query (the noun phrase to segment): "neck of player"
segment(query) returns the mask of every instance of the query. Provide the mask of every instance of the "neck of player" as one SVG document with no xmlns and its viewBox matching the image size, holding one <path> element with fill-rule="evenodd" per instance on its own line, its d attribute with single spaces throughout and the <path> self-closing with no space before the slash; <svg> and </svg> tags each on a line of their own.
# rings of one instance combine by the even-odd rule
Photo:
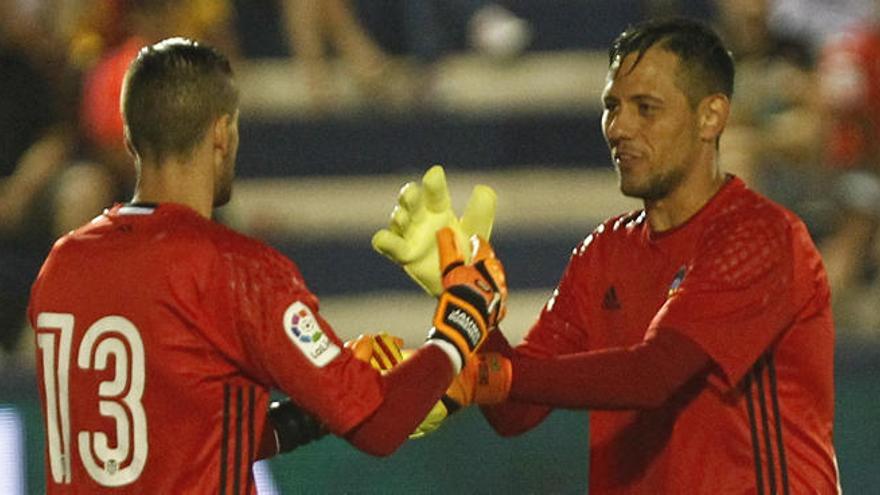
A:
<svg viewBox="0 0 880 495">
<path fill-rule="evenodd" d="M 726 176 L 715 161 L 714 153 L 711 160 L 702 166 L 696 167 L 692 173 L 683 178 L 681 183 L 663 198 L 656 200 L 645 200 L 644 204 L 648 222 L 653 232 L 663 232 L 677 227 L 685 223 L 705 206 L 726 182 Z"/>
<path fill-rule="evenodd" d="M 190 158 L 170 157 L 159 162 L 154 160 L 141 160 L 138 169 L 138 179 L 133 198 L 133 202 L 162 203 L 176 203 L 190 207 L 205 218 L 210 218 L 214 201 L 214 176 L 210 148 L 205 158 L 204 142 L 193 153 Z"/>
<path fill-rule="evenodd" d="M 230 193 L 237 147 L 237 117 L 225 115 L 218 118 L 211 124 L 201 140 L 189 151 L 158 156 L 147 154 L 136 158 L 138 174 L 133 201 L 158 203 L 171 202 L 188 206 L 205 218 L 211 218 L 213 207 L 222 205 L 228 201 Z"/>
</svg>

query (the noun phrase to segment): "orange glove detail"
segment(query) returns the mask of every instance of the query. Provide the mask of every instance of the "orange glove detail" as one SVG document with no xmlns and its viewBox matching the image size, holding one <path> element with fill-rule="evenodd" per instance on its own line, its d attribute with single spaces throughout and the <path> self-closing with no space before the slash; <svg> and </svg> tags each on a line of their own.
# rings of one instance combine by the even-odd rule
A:
<svg viewBox="0 0 880 495">
<path fill-rule="evenodd" d="M 505 401 L 510 391 L 512 375 L 512 367 L 510 361 L 499 353 L 478 353 L 470 358 L 460 374 L 456 376 L 445 394 L 443 400 L 450 412 L 461 407 L 466 407 L 472 404 L 485 405 L 497 404 Z M 451 408 L 447 398 L 454 403 Z"/>
<path fill-rule="evenodd" d="M 512 374 L 510 361 L 498 353 L 480 353 L 471 357 L 460 374 L 455 377 L 449 388 L 422 422 L 410 436 L 410 438 L 421 438 L 439 429 L 448 417 L 462 408 L 472 404 L 485 405 L 497 404 L 505 401 L 510 391 Z"/>
<path fill-rule="evenodd" d="M 429 333 L 428 340 L 438 339 L 453 344 L 460 356 L 459 364 L 463 365 L 485 340 L 489 331 L 493 330 L 506 313 L 507 287 L 503 267 L 489 244 L 478 236 L 472 237 L 472 263 L 467 265 L 455 242 L 454 233 L 447 227 L 436 232 L 441 268 L 443 287 L 434 316 L 434 326 Z"/>
</svg>

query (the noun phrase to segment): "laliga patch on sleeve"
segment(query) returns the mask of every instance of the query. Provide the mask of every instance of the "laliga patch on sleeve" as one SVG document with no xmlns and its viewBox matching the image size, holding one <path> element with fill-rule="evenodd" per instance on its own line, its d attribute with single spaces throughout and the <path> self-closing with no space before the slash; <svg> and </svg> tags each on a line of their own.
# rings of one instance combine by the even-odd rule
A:
<svg viewBox="0 0 880 495">
<path fill-rule="evenodd" d="M 286 334 L 305 356 L 317 367 L 323 367 L 340 354 L 341 350 L 328 336 L 323 330 L 309 307 L 300 301 L 296 301 L 288 307 L 284 314 L 283 321 Z"/>
</svg>

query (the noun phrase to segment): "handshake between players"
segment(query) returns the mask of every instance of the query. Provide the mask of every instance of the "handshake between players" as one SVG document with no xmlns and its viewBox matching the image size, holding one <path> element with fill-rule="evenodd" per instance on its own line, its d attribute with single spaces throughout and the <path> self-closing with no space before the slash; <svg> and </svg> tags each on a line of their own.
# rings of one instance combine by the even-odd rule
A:
<svg viewBox="0 0 880 495">
<path fill-rule="evenodd" d="M 461 219 L 453 212 L 444 172 L 441 166 L 433 166 L 424 176 L 421 184 L 410 182 L 402 188 L 388 228 L 375 233 L 372 243 L 375 249 L 403 268 L 408 275 L 438 302 L 424 346 L 438 347 L 449 358 L 454 374 L 451 384 L 418 425 L 409 434 L 410 438 L 419 438 L 437 429 L 449 415 L 471 404 L 497 404 L 507 398 L 511 382 L 511 363 L 499 353 L 477 353 L 506 314 L 507 287 L 504 270 L 488 241 L 494 217 L 496 199 L 494 191 L 485 186 L 476 186 Z M 329 431 L 318 420 L 289 400 L 272 403 L 269 414 L 276 434 L 277 453 L 286 452 L 324 436 Z M 403 349 L 403 340 L 383 332 L 364 334 L 346 344 L 355 358 L 369 364 L 384 375 L 415 354 L 415 349 Z"/>
<path fill-rule="evenodd" d="M 511 371 L 510 361 L 498 353 L 476 353 L 505 316 L 507 295 L 506 277 L 502 266 L 488 241 L 494 218 L 496 199 L 494 191 L 486 186 L 476 186 L 461 218 L 457 218 L 452 208 L 443 168 L 438 164 L 427 171 L 420 185 L 411 181 L 402 188 L 388 228 L 378 231 L 373 238 L 374 248 L 400 266 L 419 285 L 439 299 L 427 343 L 438 345 L 447 351 L 457 373 L 452 384 L 411 437 L 418 438 L 437 429 L 447 416 L 471 404 L 495 404 L 505 400 L 510 387 Z M 402 339 L 383 333 L 363 335 L 351 343 L 356 356 L 382 371 L 388 371 L 412 353 L 401 349 Z M 462 253 L 461 244 L 470 247 Z"/>
</svg>

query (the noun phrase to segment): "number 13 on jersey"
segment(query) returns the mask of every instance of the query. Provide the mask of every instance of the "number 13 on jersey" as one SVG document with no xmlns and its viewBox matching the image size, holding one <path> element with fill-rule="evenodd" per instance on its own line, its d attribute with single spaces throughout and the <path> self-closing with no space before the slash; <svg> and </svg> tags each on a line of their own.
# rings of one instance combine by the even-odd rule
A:
<svg viewBox="0 0 880 495">
<path fill-rule="evenodd" d="M 142 473 L 148 454 L 147 419 L 141 400 L 145 384 L 145 360 L 143 344 L 138 330 L 132 322 L 122 316 L 110 315 L 99 319 L 89 326 L 75 352 L 76 366 L 82 372 L 107 369 L 109 358 L 113 358 L 114 370 L 113 378 L 100 383 L 96 397 L 99 414 L 115 421 L 115 445 L 111 446 L 108 434 L 101 431 L 79 430 L 75 437 L 79 456 L 88 475 L 101 486 L 118 487 L 134 482 Z M 37 316 L 36 339 L 41 361 L 45 400 L 47 447 L 52 478 L 55 483 L 68 484 L 72 482 L 71 462 L 70 367 L 74 330 L 77 323 L 73 314 L 44 312 Z"/>
</svg>

